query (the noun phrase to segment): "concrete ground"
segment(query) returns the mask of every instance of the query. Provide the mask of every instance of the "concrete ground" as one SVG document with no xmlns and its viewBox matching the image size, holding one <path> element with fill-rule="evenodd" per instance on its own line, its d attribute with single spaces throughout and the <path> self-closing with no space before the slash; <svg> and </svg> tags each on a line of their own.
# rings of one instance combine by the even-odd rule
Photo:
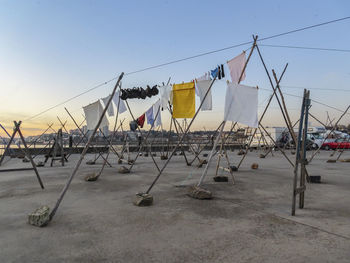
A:
<svg viewBox="0 0 350 263">
<path fill-rule="evenodd" d="M 239 171 L 235 173 L 236 184 L 228 183 L 215 183 L 212 179 L 215 163 L 211 165 L 208 175 L 203 186 L 213 192 L 215 199 L 203 201 L 193 199 L 185 195 L 186 189 L 180 186 L 193 184 L 198 181 L 203 168 L 187 167 L 181 156 L 175 156 L 152 191 L 155 201 L 152 207 L 137 207 L 131 204 L 136 192 L 145 191 L 157 174 L 150 157 L 140 157 L 131 174 L 118 174 L 118 164 L 113 160 L 113 168 L 108 167 L 97 182 L 84 182 L 84 176 L 92 171 L 97 171 L 101 165 L 88 166 L 84 163 L 93 156 L 87 156 L 52 222 L 43 229 L 27 224 L 27 215 L 42 205 L 53 207 L 61 190 L 73 168 L 79 156 L 73 156 L 65 167 L 58 166 L 38 168 L 46 189 L 40 189 L 33 171 L 0 173 L 0 262 L 310 262 L 350 262 L 350 163 L 326 163 L 330 153 L 322 151 L 308 167 L 309 175 L 322 175 L 322 184 L 307 184 L 304 210 L 297 209 L 295 217 L 290 216 L 291 209 L 293 169 L 280 153 L 275 153 L 263 159 L 258 158 L 259 152 L 250 152 Z M 7 162 L 2 168 L 28 166 L 16 158 Z M 235 151 L 229 154 L 232 163 L 237 164 L 240 158 Z M 251 170 L 250 166 L 254 161 L 259 164 L 259 170 Z M 166 161 L 160 160 L 159 155 L 155 158 L 160 166 Z M 344 154 L 344 158 L 350 158 L 349 152 Z"/>
</svg>

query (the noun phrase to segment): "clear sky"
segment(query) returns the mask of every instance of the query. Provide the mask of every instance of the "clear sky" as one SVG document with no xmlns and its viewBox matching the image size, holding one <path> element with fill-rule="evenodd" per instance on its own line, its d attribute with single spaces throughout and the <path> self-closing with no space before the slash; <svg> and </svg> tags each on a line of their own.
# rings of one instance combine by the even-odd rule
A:
<svg viewBox="0 0 350 263">
<path fill-rule="evenodd" d="M 57 115 L 63 120 L 69 119 L 63 107 L 67 107 L 78 120 L 83 120 L 81 107 L 109 94 L 114 83 L 108 84 L 32 120 L 25 120 L 46 109 L 116 76 L 122 71 L 127 72 L 252 40 L 252 33 L 264 37 L 350 15 L 350 1 L 340 1 L 160 1 L 103 1 L 73 0 L 62 1 L 0 0 L 0 122 L 11 130 L 13 120 L 23 120 L 26 134 L 38 133 L 53 121 L 58 128 Z M 290 87 L 306 87 L 311 89 L 311 98 L 344 110 L 350 102 L 350 53 L 277 48 L 260 46 L 262 53 L 269 69 L 274 68 L 279 75 L 287 61 L 289 65 L 281 86 L 286 93 L 302 96 L 303 89 Z M 123 81 L 123 88 L 159 84 L 171 77 L 171 83 L 189 81 L 237 55 L 250 46 L 244 46 L 128 76 Z M 261 42 L 261 44 L 286 45 L 327 48 L 350 49 L 350 19 L 339 22 Z M 214 108 L 212 112 L 202 112 L 194 125 L 194 129 L 215 129 L 222 119 L 225 89 L 225 81 L 219 81 L 213 88 L 213 98 Z M 270 92 L 263 89 L 272 89 L 256 52 L 247 68 L 247 77 L 243 84 L 259 86 L 259 111 L 262 111 Z M 266 125 L 283 125 L 283 120 L 277 108 L 278 104 L 274 103 L 263 121 Z M 311 112 L 325 122 L 327 110 L 332 118 L 337 118 L 341 113 L 323 106 L 313 104 Z M 298 119 L 301 98 L 286 96 L 286 101 L 293 121 Z M 142 114 L 154 102 L 155 98 L 143 101 L 133 100 L 131 106 L 135 115 Z M 165 126 L 169 123 L 169 114 L 162 113 Z M 330 91 L 321 89 L 342 89 L 348 91 Z M 121 118 L 130 119 L 129 113 L 124 113 Z M 350 123 L 349 114 L 342 123 Z M 68 120 L 68 128 L 73 128 L 72 122 Z"/>
</svg>

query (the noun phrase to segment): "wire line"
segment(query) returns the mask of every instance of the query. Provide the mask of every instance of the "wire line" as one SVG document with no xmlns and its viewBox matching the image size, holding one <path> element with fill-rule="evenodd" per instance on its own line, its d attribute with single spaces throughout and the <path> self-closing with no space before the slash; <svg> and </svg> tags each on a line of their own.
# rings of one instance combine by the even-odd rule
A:
<svg viewBox="0 0 350 263">
<path fill-rule="evenodd" d="M 126 73 L 125 75 L 130 75 L 149 70 L 188 60 L 215 53 L 219 52 L 254 43 L 252 41 L 248 41 L 242 43 L 214 50 L 187 57 L 156 65 Z M 339 22 L 345 20 L 350 19 L 350 16 L 337 19 L 309 26 L 308 26 L 293 30 L 277 34 L 256 40 L 260 42 L 269 39 L 275 38 L 294 33 L 329 24 Z M 89 89 L 62 102 L 57 104 L 30 117 L 23 121 L 27 121 L 37 117 L 47 112 L 68 102 L 87 93 L 92 91 L 117 79 L 119 77 L 115 77 L 111 79 Z"/>
<path fill-rule="evenodd" d="M 342 49 L 328 48 L 310 47 L 297 46 L 279 45 L 261 44 L 259 44 L 259 46 L 270 47 L 282 48 L 299 49 L 313 50 L 322 51 L 327 51 L 340 52 L 344 52 L 349 53 L 350 51 L 349 49 Z"/>
</svg>

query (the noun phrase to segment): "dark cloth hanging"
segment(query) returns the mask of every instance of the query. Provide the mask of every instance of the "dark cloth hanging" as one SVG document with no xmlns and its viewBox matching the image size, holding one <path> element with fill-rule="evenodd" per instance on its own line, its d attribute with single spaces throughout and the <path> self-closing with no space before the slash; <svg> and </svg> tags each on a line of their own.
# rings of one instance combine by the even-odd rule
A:
<svg viewBox="0 0 350 263">
<path fill-rule="evenodd" d="M 146 89 L 144 89 L 141 87 L 135 87 L 131 89 L 121 89 L 121 94 L 120 98 L 123 100 L 130 99 L 138 98 L 139 99 L 145 99 L 146 97 L 150 97 L 149 98 L 158 94 L 159 92 L 159 91 L 156 84 L 151 88 L 148 84 Z"/>
<path fill-rule="evenodd" d="M 221 64 L 221 70 L 222 78 L 225 78 L 224 70 L 224 66 L 225 65 Z"/>
<path fill-rule="evenodd" d="M 145 120 L 145 114 L 141 115 L 140 117 L 138 117 L 136 121 L 138 126 L 142 128 L 143 128 Z"/>
<path fill-rule="evenodd" d="M 225 78 L 224 69 L 224 68 L 223 64 L 219 65 L 215 68 L 216 69 L 210 71 L 211 73 L 212 78 L 213 78 L 217 77 L 220 81 L 223 78 Z"/>
</svg>

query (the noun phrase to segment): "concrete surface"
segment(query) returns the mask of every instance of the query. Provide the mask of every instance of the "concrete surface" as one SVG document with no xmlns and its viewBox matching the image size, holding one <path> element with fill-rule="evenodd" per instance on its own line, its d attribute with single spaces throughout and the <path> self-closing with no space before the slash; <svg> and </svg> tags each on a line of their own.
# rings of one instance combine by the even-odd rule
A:
<svg viewBox="0 0 350 263">
<path fill-rule="evenodd" d="M 204 187 L 212 191 L 215 198 L 211 200 L 196 200 L 185 196 L 185 187 L 176 187 L 197 182 L 204 168 L 186 167 L 182 156 L 175 156 L 159 181 L 151 192 L 154 197 L 154 205 L 150 207 L 137 207 L 131 204 L 136 192 L 145 191 L 157 173 L 150 157 L 140 157 L 131 174 L 117 174 L 118 165 L 114 156 L 110 158 L 114 167 L 108 167 L 97 182 L 85 182 L 84 177 L 87 173 L 98 170 L 100 164 L 89 166 L 84 163 L 92 157 L 88 156 L 73 182 L 52 222 L 46 228 L 38 228 L 27 224 L 27 215 L 42 205 L 54 206 L 60 192 L 77 160 L 79 155 L 72 156 L 66 167 L 38 168 L 46 189 L 41 191 L 33 171 L 0 173 L 0 262 L 350 262 L 350 163 L 326 163 L 330 153 L 322 151 L 308 167 L 310 175 L 322 175 L 322 184 L 307 184 L 304 210 L 297 209 L 295 217 L 290 216 L 291 206 L 293 173 L 290 165 L 281 154 L 275 153 L 263 159 L 258 158 L 259 152 L 254 151 L 249 153 L 240 170 L 235 173 L 236 184 L 229 183 L 215 183 L 212 179 L 215 163 L 211 165 Z M 29 166 L 16 158 L 5 163 L 1 168 Z M 237 164 L 240 158 L 235 151 L 229 153 L 232 164 Z M 254 161 L 259 164 L 259 170 L 251 170 L 250 166 Z M 166 161 L 160 161 L 159 152 L 156 158 L 159 165 Z M 350 152 L 344 154 L 344 158 L 349 158 Z"/>
</svg>

